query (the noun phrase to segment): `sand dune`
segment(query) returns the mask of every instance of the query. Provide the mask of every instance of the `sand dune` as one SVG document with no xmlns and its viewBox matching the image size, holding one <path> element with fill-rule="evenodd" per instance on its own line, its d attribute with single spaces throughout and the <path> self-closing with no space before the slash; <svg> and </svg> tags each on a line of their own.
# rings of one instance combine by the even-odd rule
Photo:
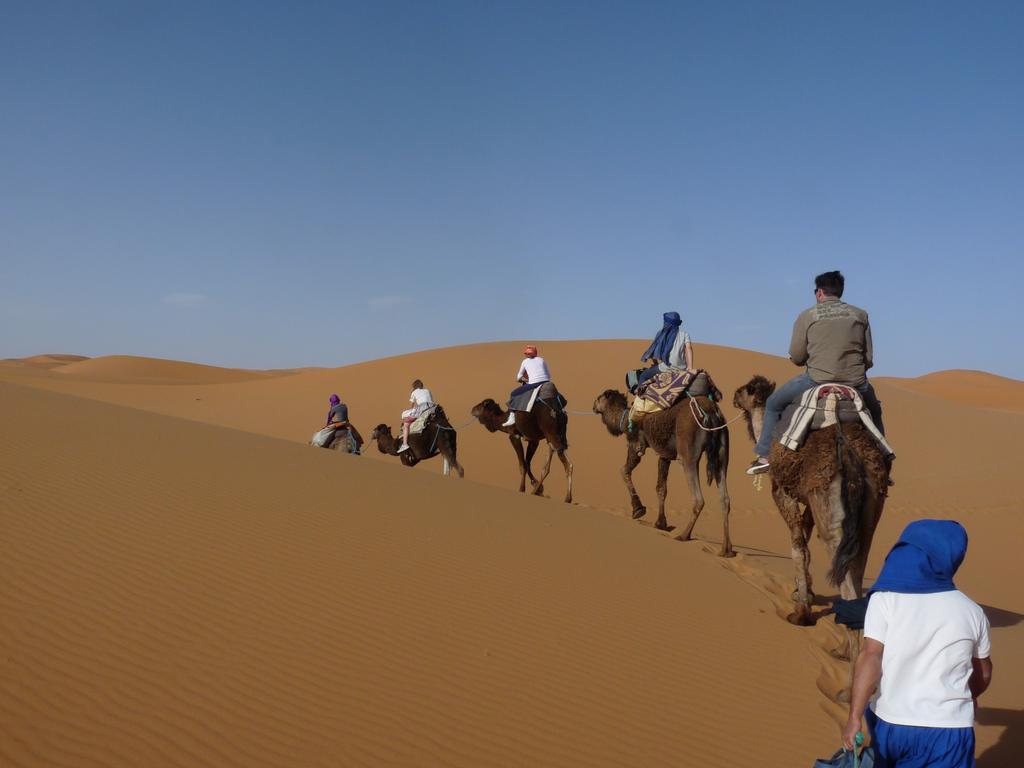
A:
<svg viewBox="0 0 1024 768">
<path fill-rule="evenodd" d="M 232 431 L 95 403 L 69 403 L 52 394 L 0 384 L 8 437 L 0 454 L 3 523 L 0 651 L 6 662 L 0 706 L 0 762 L 5 765 L 353 765 L 676 765 L 682 753 L 714 764 L 772 754 L 791 764 L 831 747 L 828 717 L 816 707 L 815 673 L 792 629 L 777 621 L 758 596 L 694 544 L 684 548 L 607 514 Z M 801 736 L 791 738 L 793 712 L 801 712 Z"/>
<path fill-rule="evenodd" d="M 0 365 L 28 366 L 43 369 L 50 369 L 60 367 L 72 363 L 88 360 L 90 358 L 84 356 L 64 354 L 41 354 L 20 358 L 9 358 L 0 360 Z"/>
<path fill-rule="evenodd" d="M 85 359 L 62 365 L 57 370 L 61 375 L 81 379 L 114 383 L 177 384 L 196 384 L 200 385 L 234 383 L 263 379 L 276 375 L 285 375 L 286 371 L 269 372 L 224 368 L 199 364 L 135 356 L 116 355 Z"/>
<path fill-rule="evenodd" d="M 913 379 L 895 378 L 880 379 L 890 385 L 915 392 L 978 408 L 986 408 L 1010 410 L 1020 412 L 1024 411 L 1024 381 L 1006 378 L 983 372 L 966 370 L 952 370 L 933 373 Z"/>
<path fill-rule="evenodd" d="M 468 409 L 485 396 L 504 401 L 519 360 L 522 341 L 433 350 L 336 369 L 251 373 L 138 358 L 100 358 L 90 375 L 0 365 L 1 405 L 14 435 L 0 453 L 3 535 L 0 599 L 6 617 L 0 650 L 18 661 L 15 677 L 0 678 L 0 764 L 363 765 L 678 765 L 687 746 L 713 765 L 773 755 L 770 765 L 808 764 L 831 749 L 841 708 L 828 700 L 842 684 L 846 666 L 829 656 L 842 639 L 829 619 L 804 630 L 783 623 L 792 579 L 788 536 L 769 497 L 742 474 L 752 448 L 741 421 L 731 427 L 734 561 L 718 561 L 698 543 L 681 544 L 631 521 L 619 473 L 625 450 L 588 411 L 596 394 L 621 382 L 643 348 L 642 341 L 541 342 L 568 405 L 577 507 L 514 494 L 517 477 L 508 441 L 469 421 Z M 1024 497 L 1010 470 L 1024 414 L 996 403 L 1013 403 L 1021 382 L 970 372 L 945 372 L 916 380 L 876 379 L 897 458 L 893 488 L 869 564 L 869 581 L 904 523 L 919 517 L 956 517 L 968 527 L 972 547 L 958 581 L 993 617 L 997 677 L 979 715 L 979 767 L 1015 765 L 1020 719 L 1015 682 L 1024 671 L 1019 521 Z M 379 421 L 396 425 L 414 377 L 425 380 L 459 429 L 459 452 L 468 480 L 439 478 L 436 461 L 407 470 L 371 446 L 360 460 L 301 446 L 323 421 L 330 392 L 339 391 L 365 434 Z M 782 358 L 700 343 L 697 363 L 709 369 L 726 396 L 722 411 L 732 419 L 731 392 L 756 371 L 782 382 L 796 371 Z M 695 532 L 711 549 L 721 539 L 718 493 L 705 489 L 708 504 Z M 670 523 L 685 522 L 691 501 L 681 471 L 672 469 L 668 499 Z M 654 465 L 648 460 L 635 475 L 640 494 L 654 513 Z M 816 583 L 824 590 L 824 553 L 814 544 Z M 560 499 L 565 484 L 556 466 L 546 492 Z"/>
</svg>

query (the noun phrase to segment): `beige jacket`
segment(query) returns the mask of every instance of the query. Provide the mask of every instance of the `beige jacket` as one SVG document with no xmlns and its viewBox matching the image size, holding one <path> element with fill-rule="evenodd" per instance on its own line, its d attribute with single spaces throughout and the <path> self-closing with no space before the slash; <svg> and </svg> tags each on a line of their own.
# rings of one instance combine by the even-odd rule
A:
<svg viewBox="0 0 1024 768">
<path fill-rule="evenodd" d="M 871 332 L 867 312 L 838 299 L 830 298 L 809 308 L 799 315 L 794 325 L 790 348 L 790 358 L 796 365 L 806 365 L 808 375 L 816 383 L 836 382 L 858 387 L 867 381 L 866 371 L 873 366 L 873 352 Z"/>
</svg>

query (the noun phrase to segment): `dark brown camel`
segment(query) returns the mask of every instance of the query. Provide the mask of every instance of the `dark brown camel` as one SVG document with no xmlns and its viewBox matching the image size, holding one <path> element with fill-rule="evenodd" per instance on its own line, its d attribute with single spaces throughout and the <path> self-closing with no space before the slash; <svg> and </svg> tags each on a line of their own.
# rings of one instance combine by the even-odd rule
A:
<svg viewBox="0 0 1024 768">
<path fill-rule="evenodd" d="M 544 482 L 549 473 L 553 456 L 557 455 L 564 467 L 567 479 L 567 488 L 564 500 L 567 504 L 572 502 L 572 482 L 573 466 L 567 455 L 567 424 L 568 416 L 563 409 L 556 410 L 539 401 L 531 412 L 517 411 L 515 415 L 515 425 L 504 426 L 508 414 L 493 399 L 487 398 L 475 406 L 470 413 L 490 432 L 501 432 L 506 433 L 516 454 L 520 473 L 520 492 L 525 492 L 526 476 L 530 479 L 534 495 L 543 494 Z M 534 477 L 531 470 L 531 461 L 542 439 L 547 442 L 549 453 L 539 479 Z M 523 443 L 524 439 L 527 445 L 524 453 Z"/>
<path fill-rule="evenodd" d="M 385 424 L 379 424 L 371 433 L 371 440 L 376 440 L 379 451 L 386 454 L 398 456 L 404 465 L 411 467 L 424 460 L 440 454 L 445 459 L 447 466 L 455 469 L 460 478 L 464 477 L 464 469 L 458 462 L 456 456 L 457 433 L 448 420 L 442 408 L 438 406 L 433 416 L 429 418 L 422 432 L 409 435 L 409 449 L 399 454 L 400 440 L 394 437 L 390 427 Z"/>
<path fill-rule="evenodd" d="M 794 624 L 813 625 L 810 606 L 813 596 L 811 589 L 809 538 L 815 526 L 832 560 L 827 577 L 830 583 L 839 587 L 841 599 L 852 600 L 861 597 L 865 569 L 874 533 L 883 510 L 888 488 L 889 464 L 875 439 L 862 423 L 844 424 L 840 422 L 809 433 L 802 447 L 794 452 L 774 440 L 769 457 L 773 499 L 790 532 L 796 587 L 793 597 L 796 611 L 787 618 Z M 735 391 L 734 405 L 745 413 L 750 437 L 756 442 L 762 427 L 766 400 L 775 388 L 775 383 L 758 375 Z M 847 632 L 851 675 L 861 643 L 862 632 Z M 848 691 L 841 691 L 840 698 L 846 698 Z"/>
<path fill-rule="evenodd" d="M 657 454 L 659 461 L 657 487 L 660 513 L 654 527 L 668 531 L 665 509 L 669 469 L 673 460 L 678 460 L 689 483 L 694 502 L 691 521 L 677 539 L 690 541 L 692 532 L 705 503 L 699 479 L 699 463 L 702 455 L 706 455 L 707 484 L 717 481 L 723 518 L 723 540 L 719 556 L 734 557 L 729 530 L 730 498 L 727 486 L 729 443 L 728 427 L 716 403 L 706 396 L 684 397 L 669 409 L 646 415 L 639 427 L 628 430 L 628 409 L 626 396 L 621 392 L 608 389 L 595 400 L 593 407 L 612 436 L 627 435 L 626 463 L 622 470 L 622 476 L 630 495 L 633 519 L 643 518 L 646 512 L 632 481 L 632 473 L 639 464 L 647 446 Z"/>
</svg>

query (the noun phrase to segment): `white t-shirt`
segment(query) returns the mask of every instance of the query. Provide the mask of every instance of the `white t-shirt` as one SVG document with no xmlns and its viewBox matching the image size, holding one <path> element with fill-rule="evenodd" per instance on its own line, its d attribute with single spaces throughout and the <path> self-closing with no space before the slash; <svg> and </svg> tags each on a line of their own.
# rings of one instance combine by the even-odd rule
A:
<svg viewBox="0 0 1024 768">
<path fill-rule="evenodd" d="M 425 388 L 419 388 L 412 391 L 409 402 L 415 406 L 410 410 L 414 411 L 411 415 L 418 417 L 433 405 L 433 400 L 431 392 Z"/>
<path fill-rule="evenodd" d="M 677 332 L 673 345 L 669 351 L 668 360 L 661 362 L 659 366 L 660 370 L 665 370 L 670 367 L 686 369 L 685 350 L 685 345 L 690 343 L 690 338 L 687 332 L 680 328 Z"/>
<path fill-rule="evenodd" d="M 528 377 L 528 384 L 535 384 L 550 381 L 551 378 L 549 370 L 543 357 L 525 358 L 522 363 L 516 376 L 517 381 L 523 377 L 525 373 Z"/>
<path fill-rule="evenodd" d="M 879 591 L 871 596 L 865 618 L 864 637 L 876 640 L 884 645 L 879 695 L 872 708 L 878 717 L 892 724 L 928 727 L 958 728 L 974 726 L 974 709 L 968 682 L 972 672 L 972 658 L 987 658 L 990 654 L 989 623 L 981 608 L 961 592 L 954 590 L 928 594 L 909 594 Z"/>
</svg>

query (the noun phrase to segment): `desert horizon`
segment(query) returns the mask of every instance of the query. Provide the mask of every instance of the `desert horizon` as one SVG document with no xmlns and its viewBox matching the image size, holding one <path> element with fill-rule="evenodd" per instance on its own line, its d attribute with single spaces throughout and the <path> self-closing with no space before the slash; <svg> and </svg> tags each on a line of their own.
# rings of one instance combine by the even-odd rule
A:
<svg viewBox="0 0 1024 768">
<path fill-rule="evenodd" d="M 722 411 L 729 421 L 732 560 L 716 557 L 723 529 L 718 493 L 703 482 L 706 504 L 689 543 L 672 539 L 689 516 L 690 494 L 678 465 L 669 470 L 667 533 L 632 519 L 620 474 L 625 448 L 589 410 L 599 392 L 619 388 L 646 341 L 537 341 L 567 402 L 575 502 L 564 505 L 565 477 L 555 461 L 542 498 L 517 493 L 518 475 L 508 440 L 471 420 L 469 408 L 487 396 L 504 403 L 521 355 L 522 340 L 446 347 L 334 368 L 256 371 L 123 355 L 94 358 L 55 352 L 0 362 L 0 399 L 9 431 L 0 466 L 3 531 L 0 649 L 9 662 L 0 696 L 0 762 L 22 765 L 620 765 L 722 764 L 772 754 L 772 765 L 806 764 L 834 750 L 846 708 L 834 699 L 847 680 L 843 635 L 828 614 L 825 553 L 819 541 L 812 543 L 817 625 L 797 628 L 786 621 L 793 578 L 787 533 L 768 492 L 743 474 L 753 448 L 730 397 L 755 372 L 781 382 L 798 370 L 783 357 L 695 343 L 696 366 L 707 369 L 723 393 Z M 1006 462 L 1024 418 L 1024 382 L 979 372 L 950 370 L 914 378 L 874 377 L 896 456 L 893 486 L 871 550 L 867 584 L 905 523 L 924 517 L 957 519 L 970 534 L 970 550 L 956 583 L 987 610 L 992 626 L 996 677 L 978 712 L 978 766 L 1010 766 L 1019 747 L 1015 684 L 1024 666 L 1020 571 L 1015 554 L 1024 502 Z M 442 477 L 438 458 L 407 468 L 368 441 L 359 457 L 308 447 L 309 435 L 322 425 L 329 395 L 338 391 L 364 437 L 380 422 L 397 429 L 413 378 L 423 379 L 456 427 L 465 480 Z M 655 508 L 653 460 L 633 474 L 639 495 Z"/>
</svg>

